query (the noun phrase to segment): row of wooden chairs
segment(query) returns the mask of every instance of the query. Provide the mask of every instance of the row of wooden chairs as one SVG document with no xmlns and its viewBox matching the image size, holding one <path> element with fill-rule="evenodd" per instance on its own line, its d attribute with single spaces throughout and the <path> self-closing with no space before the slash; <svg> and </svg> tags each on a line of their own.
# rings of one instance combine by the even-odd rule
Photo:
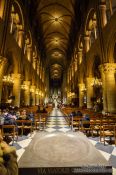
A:
<svg viewBox="0 0 116 175">
<path fill-rule="evenodd" d="M 103 120 L 97 119 L 90 119 L 90 121 L 86 121 L 82 120 L 82 117 L 71 117 L 70 120 L 71 118 L 69 125 L 71 126 L 72 130 L 75 129 L 73 130 L 78 130 L 83 132 L 88 133 L 92 135 L 93 138 L 94 134 L 94 133 L 98 133 L 96 134 L 100 136 L 100 141 L 104 140 L 103 141 L 105 146 L 105 144 L 106 138 L 109 137 L 111 141 L 111 138 L 114 138 L 115 146 L 116 144 L 116 120 L 102 119 Z M 88 125 L 88 127 L 84 127 L 84 125 Z"/>
<path fill-rule="evenodd" d="M 3 125 L 1 126 L 2 132 L 3 137 L 10 137 L 12 138 L 12 142 L 13 144 L 16 139 L 16 141 L 18 140 L 18 136 L 20 135 L 23 136 L 28 129 L 28 131 L 31 135 L 34 129 L 38 129 L 42 128 L 45 129 L 47 120 L 47 114 L 42 113 L 37 115 L 36 114 L 34 121 L 34 122 L 30 120 L 16 120 L 16 124 L 18 125 Z"/>
<path fill-rule="evenodd" d="M 33 124 L 31 120 L 16 120 L 16 124 L 18 125 L 2 125 L 1 127 L 3 138 L 10 137 L 11 137 L 12 141 L 13 144 L 16 139 L 16 141 L 18 140 L 18 136 L 20 135 L 22 136 L 28 129 L 28 132 L 32 134 L 33 130 Z"/>
<path fill-rule="evenodd" d="M 46 127 L 46 125 L 48 117 L 48 113 L 38 113 L 34 118 L 35 129 L 38 130 L 39 128 L 39 130 L 43 129 L 43 131 Z"/>
<path fill-rule="evenodd" d="M 7 138 L 11 137 L 12 143 L 13 145 L 16 137 L 16 142 L 18 139 L 18 131 L 15 125 L 3 125 L 1 126 L 2 134 L 3 138 Z"/>
</svg>

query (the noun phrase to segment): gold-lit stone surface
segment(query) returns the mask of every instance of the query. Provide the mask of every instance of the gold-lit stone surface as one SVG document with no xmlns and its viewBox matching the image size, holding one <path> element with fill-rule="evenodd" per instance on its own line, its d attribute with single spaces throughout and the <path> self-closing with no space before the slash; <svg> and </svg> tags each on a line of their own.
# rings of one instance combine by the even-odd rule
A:
<svg viewBox="0 0 116 175">
<path fill-rule="evenodd" d="M 104 166 L 108 165 L 107 161 L 105 159 L 94 146 L 90 143 L 86 137 L 86 136 L 79 132 L 80 133 L 71 133 L 73 132 L 65 133 L 56 132 L 50 133 L 46 133 L 42 132 L 44 133 L 37 133 L 27 149 L 21 158 L 19 162 L 19 166 L 20 168 L 24 167 L 26 168 L 41 167 L 73 167 L 90 165 L 91 166 L 99 166 L 103 165 Z"/>
</svg>

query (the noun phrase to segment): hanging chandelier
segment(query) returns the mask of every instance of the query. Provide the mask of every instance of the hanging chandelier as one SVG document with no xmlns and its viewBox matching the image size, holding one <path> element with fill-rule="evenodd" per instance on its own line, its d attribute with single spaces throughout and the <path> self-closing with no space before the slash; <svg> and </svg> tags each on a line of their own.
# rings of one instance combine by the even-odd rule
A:
<svg viewBox="0 0 116 175">
<path fill-rule="evenodd" d="M 3 78 L 3 82 L 10 84 L 13 84 L 14 82 L 14 81 L 11 75 L 9 74 L 10 75 L 5 75 Z"/>
<path fill-rule="evenodd" d="M 95 87 L 101 87 L 102 86 L 102 82 L 100 78 L 99 80 L 96 76 L 93 83 L 94 88 Z"/>
</svg>

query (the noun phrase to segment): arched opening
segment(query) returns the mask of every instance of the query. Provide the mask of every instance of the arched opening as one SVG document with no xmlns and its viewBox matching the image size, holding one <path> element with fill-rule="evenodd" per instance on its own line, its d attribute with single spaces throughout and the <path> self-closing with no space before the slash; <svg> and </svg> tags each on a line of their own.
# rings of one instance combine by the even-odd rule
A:
<svg viewBox="0 0 116 175">
<path fill-rule="evenodd" d="M 12 105 L 13 101 L 15 97 L 13 95 L 13 84 L 14 82 L 12 77 L 13 69 L 14 66 L 13 65 L 12 53 L 10 52 L 8 52 L 7 55 L 8 62 L 5 66 L 5 72 L 4 70 L 3 80 L 2 91 L 1 102 L 2 106 L 6 106 L 7 107 L 11 105 Z"/>
<path fill-rule="evenodd" d="M 93 87 L 93 96 L 92 100 L 94 105 L 97 104 L 100 111 L 103 109 L 103 96 L 102 85 L 101 74 L 99 69 L 99 65 L 101 64 L 100 58 L 99 56 L 95 56 L 94 62 L 93 65 L 93 74 L 94 78 Z"/>
<path fill-rule="evenodd" d="M 19 47 L 22 47 L 23 34 L 24 28 L 24 23 L 23 14 L 20 6 L 17 1 L 14 1 L 11 8 L 10 21 L 9 20 L 10 26 L 10 32 L 13 36 L 17 43 L 18 43 Z"/>
</svg>

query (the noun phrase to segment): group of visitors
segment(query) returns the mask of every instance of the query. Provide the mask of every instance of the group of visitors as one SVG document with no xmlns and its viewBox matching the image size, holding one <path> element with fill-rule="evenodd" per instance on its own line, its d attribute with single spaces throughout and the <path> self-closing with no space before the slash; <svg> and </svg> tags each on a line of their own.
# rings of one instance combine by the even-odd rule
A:
<svg viewBox="0 0 116 175">
<path fill-rule="evenodd" d="M 21 123 L 18 123 L 17 125 L 17 120 L 31 120 L 33 125 L 34 123 L 34 115 L 35 115 L 32 111 L 28 112 L 24 109 L 20 111 L 21 110 L 16 110 L 12 108 L 11 109 L 7 109 L 1 110 L 0 108 L 0 125 L 15 125 L 15 130 L 18 131 L 19 135 L 21 131 L 22 130 L 18 129 L 18 125 L 21 125 Z M 6 136 L 5 135 L 4 139 L 8 144 L 12 139 L 10 137 Z M 4 131 L 7 132 L 11 132 L 11 129 L 9 128 L 5 128 Z M 23 133 L 27 135 L 29 132 L 29 130 L 27 130 Z"/>
<path fill-rule="evenodd" d="M 16 124 L 16 120 L 30 120 L 34 121 L 34 113 L 32 111 L 27 113 L 28 112 L 24 109 L 20 111 L 20 110 L 15 111 L 14 109 L 9 109 L 11 110 L 7 109 L 1 110 L 0 108 L 0 125 L 7 124 Z"/>
</svg>

